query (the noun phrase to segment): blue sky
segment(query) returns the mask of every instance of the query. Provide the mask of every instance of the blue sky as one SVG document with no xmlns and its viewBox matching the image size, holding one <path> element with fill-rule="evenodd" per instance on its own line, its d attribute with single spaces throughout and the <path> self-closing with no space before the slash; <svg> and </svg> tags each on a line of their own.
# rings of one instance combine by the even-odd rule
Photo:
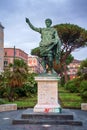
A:
<svg viewBox="0 0 87 130">
<path fill-rule="evenodd" d="M 48 18 L 52 19 L 53 23 L 53 25 L 64 23 L 69 23 L 74 24 L 86 29 L 87 31 L 87 0 L 42 0 L 44 1 L 40 0 L 0 0 L 0 21 L 5 28 L 4 31 L 4 39 L 5 47 L 13 47 L 15 44 L 16 48 L 19 48 L 23 50 L 29 54 L 31 50 L 32 49 L 38 46 L 39 46 L 40 38 L 40 34 L 36 32 L 35 32 L 29 28 L 25 21 L 25 17 L 28 17 L 34 26 L 39 27 L 45 27 L 44 19 Z M 87 58 L 87 47 L 83 49 L 76 50 L 73 54 L 74 57 L 80 60 Z"/>
</svg>

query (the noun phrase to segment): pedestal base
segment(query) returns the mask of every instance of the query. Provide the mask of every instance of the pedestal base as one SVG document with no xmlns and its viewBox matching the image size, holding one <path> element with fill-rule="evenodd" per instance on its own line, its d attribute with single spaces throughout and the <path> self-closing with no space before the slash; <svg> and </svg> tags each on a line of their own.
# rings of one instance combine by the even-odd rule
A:
<svg viewBox="0 0 87 130">
<path fill-rule="evenodd" d="M 56 113 L 61 113 L 61 108 L 59 104 L 55 105 L 40 105 L 36 104 L 36 106 L 34 108 L 34 112 L 43 112 L 47 113 L 51 112 Z"/>
<path fill-rule="evenodd" d="M 34 112 L 52 112 L 56 113 L 55 112 L 59 113 L 61 112 L 61 108 L 59 104 L 58 103 L 58 82 L 59 78 L 56 76 L 54 76 L 50 75 L 52 76 L 46 75 L 42 76 L 38 76 L 34 79 L 37 81 L 38 85 L 38 101 L 35 107 L 34 108 Z"/>
</svg>

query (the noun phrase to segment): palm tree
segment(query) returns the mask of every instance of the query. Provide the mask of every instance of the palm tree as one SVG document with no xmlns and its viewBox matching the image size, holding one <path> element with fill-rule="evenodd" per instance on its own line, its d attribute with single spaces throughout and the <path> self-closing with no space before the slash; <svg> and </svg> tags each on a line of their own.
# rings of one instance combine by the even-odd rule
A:
<svg viewBox="0 0 87 130">
<path fill-rule="evenodd" d="M 26 81 L 27 80 L 28 68 L 27 64 L 22 60 L 15 59 L 14 62 L 14 64 L 10 64 L 9 67 L 8 71 L 7 69 L 6 72 L 7 70 L 7 75 L 6 76 L 8 80 L 7 84 L 8 86 L 9 88 L 10 86 L 9 96 L 8 97 L 9 101 L 13 101 L 14 99 L 14 89 L 17 87 L 22 87 L 23 85 Z"/>
</svg>

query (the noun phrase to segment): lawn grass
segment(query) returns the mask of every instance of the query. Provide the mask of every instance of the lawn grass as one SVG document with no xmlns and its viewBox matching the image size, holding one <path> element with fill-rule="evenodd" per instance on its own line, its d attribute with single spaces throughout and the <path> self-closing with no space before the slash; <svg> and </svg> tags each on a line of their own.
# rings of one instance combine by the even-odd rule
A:
<svg viewBox="0 0 87 130">
<path fill-rule="evenodd" d="M 36 100 L 37 102 L 36 97 L 37 96 L 33 97 L 30 98 L 28 97 L 26 98 L 22 98 L 21 100 L 19 99 L 20 100 L 13 102 L 17 104 L 18 108 L 23 108 L 30 107 L 34 107 L 36 104 Z"/>
<path fill-rule="evenodd" d="M 7 102 L 9 105 L 9 103 L 12 104 L 10 103 L 15 104 L 16 102 L 18 109 L 25 108 L 29 108 L 27 107 L 31 108 L 35 106 L 37 102 L 37 97 L 38 96 L 34 95 L 31 97 L 24 97 L 20 98 L 17 100 L 13 102 Z"/>
<path fill-rule="evenodd" d="M 79 94 L 77 93 L 71 93 L 65 89 L 63 88 L 65 87 L 58 87 L 58 92 L 59 98 L 61 105 L 62 108 L 81 108 L 81 103 L 83 102 Z M 10 102 L 6 101 L 6 103 L 16 103 L 18 108 L 18 109 L 25 108 L 30 108 L 28 107 L 32 108 L 36 105 L 37 101 L 37 95 L 38 94 L 34 95 L 31 97 L 24 97 L 20 98 L 13 102 Z"/>
<path fill-rule="evenodd" d="M 62 107 L 67 108 L 80 108 L 81 106 L 82 101 L 83 102 L 79 94 L 77 93 L 71 93 L 66 90 L 62 87 L 59 87 L 59 97 Z"/>
</svg>

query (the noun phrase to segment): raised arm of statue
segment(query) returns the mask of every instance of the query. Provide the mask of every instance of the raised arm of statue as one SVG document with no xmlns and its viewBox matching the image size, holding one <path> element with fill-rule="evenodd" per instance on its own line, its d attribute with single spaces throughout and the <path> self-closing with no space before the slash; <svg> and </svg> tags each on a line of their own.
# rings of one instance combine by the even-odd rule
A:
<svg viewBox="0 0 87 130">
<path fill-rule="evenodd" d="M 40 33 L 41 31 L 41 29 L 33 26 L 29 19 L 27 18 L 26 17 L 26 22 L 32 30 L 36 31 Z"/>
</svg>

